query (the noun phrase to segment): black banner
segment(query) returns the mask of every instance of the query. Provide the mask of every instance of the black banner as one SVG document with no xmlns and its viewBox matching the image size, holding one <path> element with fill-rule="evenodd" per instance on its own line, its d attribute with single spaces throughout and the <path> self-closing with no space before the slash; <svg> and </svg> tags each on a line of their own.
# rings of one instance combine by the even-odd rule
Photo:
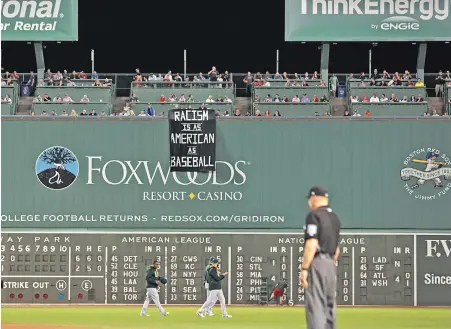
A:
<svg viewBox="0 0 451 329">
<path fill-rule="evenodd" d="M 216 154 L 216 118 L 215 111 L 211 109 L 175 109 L 169 111 L 170 153 L 170 159 L 171 171 L 180 172 L 211 172 L 215 171 Z"/>
</svg>

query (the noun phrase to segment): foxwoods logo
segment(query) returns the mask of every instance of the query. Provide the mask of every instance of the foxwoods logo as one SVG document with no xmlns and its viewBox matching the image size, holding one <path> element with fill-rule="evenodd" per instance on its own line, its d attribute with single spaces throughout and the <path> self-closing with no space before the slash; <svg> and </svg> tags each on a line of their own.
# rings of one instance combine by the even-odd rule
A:
<svg viewBox="0 0 451 329">
<path fill-rule="evenodd" d="M 440 152 L 440 150 L 431 148 L 423 148 L 411 152 L 408 157 L 405 158 L 404 163 L 405 168 L 402 169 L 400 175 L 402 180 L 406 182 L 410 181 L 412 178 L 415 180 L 413 184 L 406 183 L 404 187 L 406 191 L 417 199 L 424 200 L 432 200 L 442 196 L 451 190 L 451 182 L 446 182 L 451 180 L 451 175 L 450 158 L 445 154 Z"/>
<path fill-rule="evenodd" d="M 43 186 L 53 190 L 62 190 L 72 185 L 75 181 L 79 172 L 79 163 L 74 153 L 65 147 L 57 146 L 53 146 L 43 151 L 39 156 L 36 162 L 35 171 L 38 179 Z"/>
<path fill-rule="evenodd" d="M 443 21 L 447 19 L 449 15 L 449 0 L 421 0 L 417 1 L 409 0 L 332 0 L 301 0 L 301 14 L 309 15 L 309 3 L 312 7 L 310 11 L 312 15 L 366 15 L 371 18 L 377 15 L 390 16 L 376 24 L 371 24 L 371 28 L 375 30 L 390 31 L 407 31 L 405 30 L 418 31 L 421 27 L 420 22 L 435 19 L 439 21 Z"/>
<path fill-rule="evenodd" d="M 86 178 L 85 185 L 97 185 L 106 184 L 112 186 L 130 185 L 159 186 L 161 190 L 154 188 L 148 191 L 142 191 L 141 201 L 163 201 L 192 199 L 198 199 L 202 201 L 240 201 L 243 197 L 242 192 L 234 189 L 245 184 L 247 180 L 246 168 L 251 164 L 243 160 L 233 162 L 223 161 L 216 161 L 216 171 L 207 173 L 189 172 L 172 172 L 168 163 L 164 165 L 160 162 L 107 159 L 101 156 L 85 156 L 83 163 L 79 162 L 73 152 L 63 146 L 55 146 L 42 151 L 37 160 L 35 170 L 39 181 L 47 188 L 55 190 L 62 190 L 72 185 L 79 174 L 79 168 L 83 167 L 83 172 Z M 211 191 L 212 186 L 228 186 L 225 190 Z M 192 190 L 186 191 L 184 187 L 201 187 L 205 186 L 205 190 Z"/>
</svg>

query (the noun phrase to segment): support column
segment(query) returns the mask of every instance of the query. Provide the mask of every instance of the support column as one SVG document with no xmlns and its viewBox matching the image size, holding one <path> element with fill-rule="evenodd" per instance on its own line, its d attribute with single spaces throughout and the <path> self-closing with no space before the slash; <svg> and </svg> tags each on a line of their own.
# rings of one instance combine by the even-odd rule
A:
<svg viewBox="0 0 451 329">
<path fill-rule="evenodd" d="M 34 42 L 35 53 L 37 68 L 37 76 L 38 82 L 40 79 L 44 79 L 45 66 L 43 50 L 43 46 L 42 42 Z"/>
<path fill-rule="evenodd" d="M 327 86 L 328 82 L 329 64 L 330 43 L 322 43 L 321 48 L 321 57 L 320 70 L 321 78 L 326 84 Z"/>
<path fill-rule="evenodd" d="M 421 43 L 419 46 L 418 50 L 417 63 L 416 70 L 417 68 L 417 78 L 421 79 L 424 83 L 425 63 L 427 51 L 427 43 Z"/>
</svg>

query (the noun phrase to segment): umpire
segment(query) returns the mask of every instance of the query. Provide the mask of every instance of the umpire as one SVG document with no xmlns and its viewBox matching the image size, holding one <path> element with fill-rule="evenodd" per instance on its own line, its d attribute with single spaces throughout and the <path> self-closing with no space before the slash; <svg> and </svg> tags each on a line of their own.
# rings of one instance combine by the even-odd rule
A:
<svg viewBox="0 0 451 329">
<path fill-rule="evenodd" d="M 341 225 L 338 217 L 329 206 L 328 191 L 324 188 L 320 186 L 314 186 L 309 190 L 308 203 L 311 210 L 307 216 L 304 228 L 305 234 L 304 257 L 304 261 L 301 266 L 300 277 L 301 284 L 305 291 L 305 304 L 307 323 L 307 329 L 336 329 L 336 303 L 335 299 L 336 289 L 336 262 L 339 256 L 339 250 L 338 245 Z"/>
</svg>

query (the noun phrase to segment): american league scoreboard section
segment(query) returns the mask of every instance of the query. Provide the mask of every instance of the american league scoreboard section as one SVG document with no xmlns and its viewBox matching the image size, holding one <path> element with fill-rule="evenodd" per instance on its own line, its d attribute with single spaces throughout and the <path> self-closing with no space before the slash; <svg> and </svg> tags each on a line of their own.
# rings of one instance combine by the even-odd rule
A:
<svg viewBox="0 0 451 329">
<path fill-rule="evenodd" d="M 160 288 L 160 299 L 163 304 L 202 304 L 207 297 L 203 285 L 203 272 L 210 256 L 220 258 L 220 270 L 230 272 L 224 281 L 223 290 L 228 304 L 258 304 L 266 298 L 279 280 L 287 279 L 286 303 L 290 305 L 304 305 L 304 291 L 298 282 L 299 266 L 302 262 L 304 241 L 302 235 L 278 233 L 210 233 L 151 233 L 135 234 L 94 232 L 78 233 L 32 233 L 9 232 L 1 234 L 2 303 L 25 303 L 74 304 L 81 303 L 104 304 L 141 304 L 145 297 L 145 277 L 147 269 L 155 258 L 161 262 L 160 274 L 168 279 L 168 283 Z M 341 255 L 337 265 L 337 301 L 339 305 L 386 305 L 451 306 L 451 235 L 345 233 L 340 240 Z"/>
</svg>

